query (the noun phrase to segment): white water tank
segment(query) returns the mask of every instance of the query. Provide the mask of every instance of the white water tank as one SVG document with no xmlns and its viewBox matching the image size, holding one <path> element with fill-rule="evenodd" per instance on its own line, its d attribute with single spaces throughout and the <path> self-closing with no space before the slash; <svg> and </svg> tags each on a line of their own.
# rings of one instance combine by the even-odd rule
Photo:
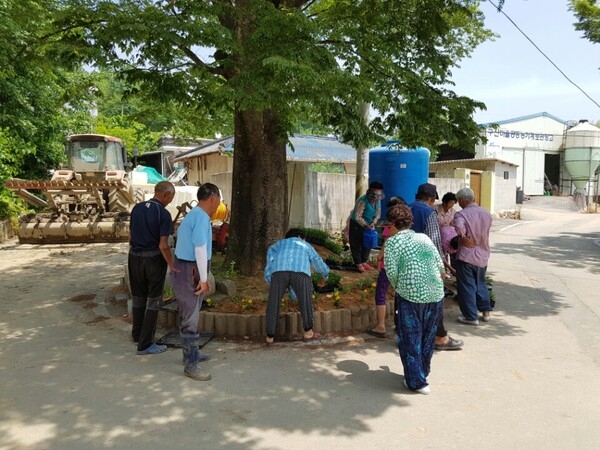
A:
<svg viewBox="0 0 600 450">
<path fill-rule="evenodd" d="M 581 189 L 586 188 L 587 184 L 594 179 L 594 173 L 600 162 L 600 129 L 586 121 L 582 122 L 566 131 L 564 160 L 565 168 L 568 172 L 573 183 L 577 189 Z"/>
</svg>

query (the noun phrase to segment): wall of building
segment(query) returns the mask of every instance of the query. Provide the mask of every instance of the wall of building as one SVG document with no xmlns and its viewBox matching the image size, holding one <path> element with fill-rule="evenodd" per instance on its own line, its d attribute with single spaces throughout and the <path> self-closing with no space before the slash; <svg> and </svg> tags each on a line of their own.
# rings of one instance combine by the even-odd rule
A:
<svg viewBox="0 0 600 450">
<path fill-rule="evenodd" d="M 487 127 L 483 133 L 489 141 L 485 144 L 477 145 L 475 158 L 498 158 L 518 165 L 516 172 L 516 185 L 521 187 L 526 195 L 544 195 L 545 155 L 550 154 L 558 155 L 563 144 L 563 137 L 567 126 L 563 123 L 546 114 L 541 114 L 536 116 L 530 116 L 521 119 L 501 122 L 498 128 Z M 559 180 L 552 180 L 555 184 Z"/>
<path fill-rule="evenodd" d="M 516 206 L 516 196 L 517 182 L 516 177 L 517 167 L 503 164 L 497 164 L 492 172 L 493 174 L 493 179 L 492 184 L 493 188 L 493 202 L 491 212 L 510 210 L 515 210 Z"/>
<path fill-rule="evenodd" d="M 289 226 L 298 226 L 331 230 L 335 230 L 343 227 L 348 214 L 354 205 L 355 174 L 331 174 L 311 172 L 307 169 L 310 163 L 300 162 L 288 163 L 288 194 Z M 232 172 L 213 173 L 207 181 L 215 184 L 222 190 L 223 200 L 229 208 L 231 208 L 232 188 Z"/>
<path fill-rule="evenodd" d="M 232 187 L 232 172 L 224 172 L 220 173 L 216 173 L 211 175 L 207 181 L 214 184 L 219 187 L 221 191 L 223 199 L 222 201 L 227 205 L 228 209 L 231 209 Z"/>
<path fill-rule="evenodd" d="M 490 171 L 481 172 L 480 199 L 479 206 L 484 208 L 491 212 L 494 212 L 495 205 L 494 190 L 495 178 L 494 173 Z"/>
<path fill-rule="evenodd" d="M 493 160 L 465 160 L 466 167 L 457 167 L 458 162 L 438 162 L 430 166 L 430 173 L 435 174 L 435 178 L 430 179 L 431 183 L 439 185 L 438 178 L 454 179 L 452 189 L 447 190 L 454 192 L 463 187 L 472 187 L 470 181 L 471 171 L 481 172 L 481 188 L 477 195 L 478 202 L 492 213 L 505 210 L 514 210 L 516 206 L 516 167 L 512 165 Z M 438 185 L 438 192 L 442 195 L 446 192 Z"/>
<path fill-rule="evenodd" d="M 504 148 L 502 155 L 503 159 L 518 165 L 515 176 L 517 187 L 519 187 L 528 195 L 544 195 L 544 189 L 545 159 L 546 151 L 542 149 L 522 148 Z"/>
<path fill-rule="evenodd" d="M 210 181 L 212 175 L 218 173 L 231 172 L 233 169 L 233 158 L 219 153 L 212 153 L 187 160 L 188 168 L 188 185 L 199 185 Z"/>
<path fill-rule="evenodd" d="M 440 198 L 440 202 L 444 194 L 448 192 L 456 193 L 461 188 L 465 187 L 465 183 L 463 179 L 449 177 L 439 178 L 436 175 L 436 178 L 429 178 L 428 182 L 435 185 L 437 189 L 438 194 Z"/>
<path fill-rule="evenodd" d="M 346 174 L 350 174 L 355 175 L 356 173 L 356 163 L 344 163 L 344 167 L 346 172 Z"/>
</svg>

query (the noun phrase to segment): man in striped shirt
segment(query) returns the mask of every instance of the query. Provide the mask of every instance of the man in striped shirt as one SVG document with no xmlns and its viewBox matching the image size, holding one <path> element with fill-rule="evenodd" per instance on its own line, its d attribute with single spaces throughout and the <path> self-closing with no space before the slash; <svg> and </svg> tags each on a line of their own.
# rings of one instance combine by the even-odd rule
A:
<svg viewBox="0 0 600 450">
<path fill-rule="evenodd" d="M 304 340 L 320 339 L 320 334 L 313 331 L 313 305 L 312 301 L 313 287 L 311 276 L 311 266 L 325 278 L 328 276 L 330 269 L 316 252 L 312 246 L 304 240 L 304 232 L 299 229 L 290 229 L 284 239 L 278 241 L 267 250 L 267 262 L 264 273 L 266 281 L 269 285 L 269 291 L 266 312 L 266 344 L 273 344 L 279 315 L 281 299 L 288 289 L 293 290 L 298 300 L 304 328 Z"/>
</svg>

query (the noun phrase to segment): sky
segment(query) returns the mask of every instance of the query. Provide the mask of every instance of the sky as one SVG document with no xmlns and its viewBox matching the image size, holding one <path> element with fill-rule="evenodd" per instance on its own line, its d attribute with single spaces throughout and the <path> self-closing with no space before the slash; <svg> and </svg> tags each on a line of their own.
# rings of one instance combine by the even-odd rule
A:
<svg viewBox="0 0 600 450">
<path fill-rule="evenodd" d="M 469 59 L 461 60 L 459 68 L 454 68 L 452 79 L 455 83 L 453 90 L 457 93 L 485 103 L 488 111 L 476 111 L 474 118 L 477 123 L 486 123 L 546 112 L 563 120 L 575 120 L 586 119 L 594 123 L 600 120 L 600 108 L 564 77 L 521 33 L 505 16 L 498 12 L 487 0 L 481 3 L 481 9 L 486 16 L 485 26 L 501 36 L 494 41 L 488 41 L 478 46 Z M 568 0 L 506 0 L 503 10 L 519 27 L 570 79 L 585 91 L 596 103 L 600 104 L 600 44 L 593 44 L 574 28 L 575 16 L 568 9 Z"/>
</svg>

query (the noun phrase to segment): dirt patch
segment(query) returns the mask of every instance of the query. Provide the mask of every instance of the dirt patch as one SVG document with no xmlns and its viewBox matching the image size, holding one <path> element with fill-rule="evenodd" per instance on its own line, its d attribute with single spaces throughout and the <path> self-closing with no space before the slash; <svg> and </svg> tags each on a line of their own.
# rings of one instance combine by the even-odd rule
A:
<svg viewBox="0 0 600 450">
<path fill-rule="evenodd" d="M 203 306 L 203 310 L 228 313 L 247 314 L 261 314 L 265 312 L 268 292 L 268 287 L 262 273 L 251 277 L 239 275 L 233 270 L 224 266 L 222 255 L 214 255 L 212 262 L 213 272 L 217 280 L 226 278 L 234 281 L 236 288 L 236 295 L 231 298 L 225 298 L 219 294 L 208 297 Z M 362 273 L 352 270 L 334 270 L 341 278 L 340 288 L 332 292 L 326 293 L 317 293 L 313 295 L 315 311 L 326 311 L 334 309 L 348 308 L 373 305 L 375 292 L 376 280 L 379 272 L 375 270 Z M 298 310 L 297 302 L 292 300 L 286 294 L 282 300 L 281 312 L 289 312 Z M 324 259 L 333 256 L 333 252 L 318 246 L 314 247 Z M 393 300 L 393 291 L 391 288 L 388 292 L 388 299 Z"/>
</svg>

